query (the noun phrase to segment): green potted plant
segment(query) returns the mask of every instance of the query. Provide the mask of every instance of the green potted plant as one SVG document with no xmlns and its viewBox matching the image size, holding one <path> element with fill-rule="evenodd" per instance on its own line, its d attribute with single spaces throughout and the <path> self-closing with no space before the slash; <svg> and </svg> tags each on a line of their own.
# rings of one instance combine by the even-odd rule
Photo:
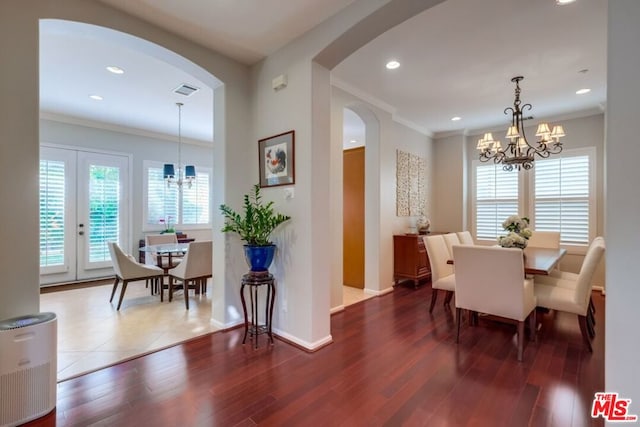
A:
<svg viewBox="0 0 640 427">
<path fill-rule="evenodd" d="M 281 224 L 291 217 L 274 212 L 273 201 L 263 203 L 260 191 L 260 186 L 256 183 L 251 194 L 244 194 L 243 213 L 239 213 L 224 203 L 219 207 L 225 219 L 225 224 L 221 232 L 234 232 L 238 234 L 241 240 L 245 241 L 245 257 L 252 271 L 267 271 L 273 259 L 275 252 L 275 246 L 270 239 L 271 233 Z"/>
</svg>

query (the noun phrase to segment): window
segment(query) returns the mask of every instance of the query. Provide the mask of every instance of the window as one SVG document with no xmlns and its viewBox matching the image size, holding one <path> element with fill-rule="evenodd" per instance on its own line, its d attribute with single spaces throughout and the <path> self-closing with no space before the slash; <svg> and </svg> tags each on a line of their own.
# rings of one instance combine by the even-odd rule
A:
<svg viewBox="0 0 640 427">
<path fill-rule="evenodd" d="M 591 228 L 595 225 L 593 208 L 595 204 L 593 179 L 595 175 L 593 168 L 594 149 L 583 149 L 566 151 L 559 157 L 536 161 L 533 172 L 532 183 L 532 227 L 538 230 L 561 231 L 561 244 L 568 245 L 588 245 L 592 237 Z"/>
<path fill-rule="evenodd" d="M 530 218 L 532 229 L 548 231 L 561 231 L 561 245 L 578 247 L 588 245 L 594 236 L 596 223 L 595 216 L 595 148 L 565 150 L 562 154 L 546 159 L 535 160 L 533 169 L 527 172 L 505 172 L 501 165 L 485 164 L 478 161 L 474 161 L 474 214 L 476 239 L 494 241 L 498 235 L 504 234 L 501 223 L 510 215 L 520 214 Z M 519 179 L 528 176 L 528 187 L 525 180 Z"/>
<path fill-rule="evenodd" d="M 176 185 L 167 186 L 163 176 L 163 165 L 155 162 L 145 162 L 146 180 L 146 199 L 144 228 L 148 230 L 159 230 L 164 228 L 163 222 L 169 222 L 174 226 L 192 228 L 196 226 L 210 226 L 210 189 L 211 169 L 196 166 L 197 176 L 191 188 L 184 185 L 181 193 Z"/>
<path fill-rule="evenodd" d="M 519 181 L 517 172 L 507 172 L 503 170 L 501 165 L 491 164 L 483 164 L 476 160 L 475 165 L 475 233 L 478 240 L 495 240 L 498 235 L 502 233 L 502 223 L 508 216 L 518 214 L 519 202 Z"/>
</svg>

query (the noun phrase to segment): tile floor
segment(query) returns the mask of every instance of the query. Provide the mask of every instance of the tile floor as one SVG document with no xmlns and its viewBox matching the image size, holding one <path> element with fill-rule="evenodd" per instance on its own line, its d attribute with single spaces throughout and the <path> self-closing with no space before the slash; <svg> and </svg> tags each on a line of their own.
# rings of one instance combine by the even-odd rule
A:
<svg viewBox="0 0 640 427">
<path fill-rule="evenodd" d="M 160 303 L 158 295 L 152 296 L 141 281 L 129 285 L 120 311 L 116 310 L 117 293 L 112 305 L 108 301 L 113 285 L 109 284 L 42 294 L 40 300 L 41 312 L 56 312 L 58 324 L 58 381 L 64 380 L 144 354 L 174 345 L 185 340 L 216 331 L 211 322 L 211 294 L 196 296 L 190 291 L 190 310 L 185 310 L 183 296 L 180 290 L 171 303 Z M 370 298 L 362 289 L 344 287 L 343 296 L 345 306 Z"/>
</svg>

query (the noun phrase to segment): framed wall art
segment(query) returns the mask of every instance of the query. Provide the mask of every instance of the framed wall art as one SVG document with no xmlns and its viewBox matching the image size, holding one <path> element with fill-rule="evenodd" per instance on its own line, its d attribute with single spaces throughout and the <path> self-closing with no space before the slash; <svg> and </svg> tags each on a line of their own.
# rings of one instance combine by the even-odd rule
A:
<svg viewBox="0 0 640 427">
<path fill-rule="evenodd" d="M 287 132 L 258 140 L 259 150 L 258 156 L 259 162 L 260 187 L 268 187 L 295 184 L 295 157 L 294 153 L 295 137 L 295 131 L 293 130 Z"/>
</svg>

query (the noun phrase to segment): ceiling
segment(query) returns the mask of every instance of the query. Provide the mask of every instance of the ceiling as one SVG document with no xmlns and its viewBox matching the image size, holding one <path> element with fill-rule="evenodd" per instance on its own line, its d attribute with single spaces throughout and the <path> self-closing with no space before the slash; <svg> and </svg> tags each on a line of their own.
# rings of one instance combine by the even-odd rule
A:
<svg viewBox="0 0 640 427">
<path fill-rule="evenodd" d="M 522 101 L 534 105 L 530 114 L 536 118 L 585 115 L 603 110 L 606 100 L 606 0 L 578 0 L 572 4 L 557 6 L 554 0 L 447 0 L 383 34 L 350 56 L 331 72 L 335 84 L 392 113 L 396 119 L 424 132 L 439 135 L 506 126 L 507 118 L 502 111 L 513 103 L 513 76 L 522 74 Z M 176 135 L 178 124 L 176 102 L 183 102 L 182 134 L 185 138 L 208 142 L 212 140 L 213 130 L 211 122 L 213 89 L 219 82 L 203 82 L 179 64 L 168 61 L 159 47 L 124 34 L 85 24 L 43 20 L 41 24 L 41 108 L 43 115 L 70 118 L 167 135 Z M 352 0 L 186 0 L 100 0 L 247 64 L 254 64 L 350 4 Z M 183 82 L 198 87 L 199 91 L 187 98 L 172 91 Z M 402 64 L 397 70 L 387 70 L 383 65 L 392 57 Z M 115 76 L 104 68 L 112 64 L 124 68 L 125 74 Z M 589 87 L 592 91 L 579 97 L 574 91 Z M 91 93 L 103 96 L 102 102 L 89 99 Z M 353 115 L 345 114 L 346 126 Z M 462 117 L 459 121 L 450 121 L 453 116 Z"/>
</svg>

